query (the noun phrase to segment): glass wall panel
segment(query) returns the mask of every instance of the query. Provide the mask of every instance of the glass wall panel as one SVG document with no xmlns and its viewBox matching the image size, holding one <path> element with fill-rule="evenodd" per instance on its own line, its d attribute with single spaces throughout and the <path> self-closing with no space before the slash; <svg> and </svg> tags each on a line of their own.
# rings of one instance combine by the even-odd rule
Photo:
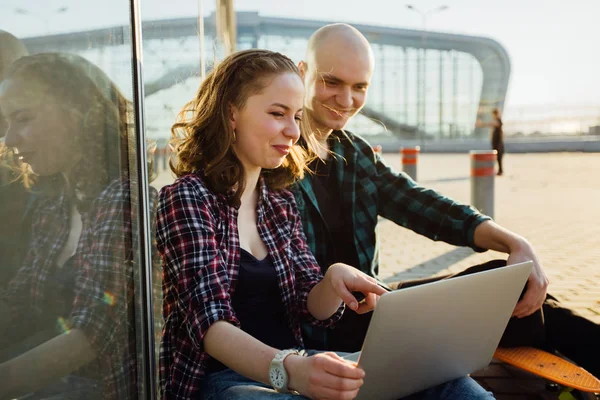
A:
<svg viewBox="0 0 600 400">
<path fill-rule="evenodd" d="M 32 0 L 25 2 L 3 2 L 0 19 L 0 108 L 1 112 L 0 225 L 0 398 L 23 398 L 132 399 L 143 397 L 142 372 L 144 368 L 142 330 L 143 289 L 139 284 L 142 274 L 138 182 L 136 126 L 133 102 L 132 50 L 129 0 L 90 2 Z"/>
<path fill-rule="evenodd" d="M 204 26 L 200 26 L 198 17 L 200 10 L 197 2 L 186 2 L 184 7 L 177 9 L 178 20 L 164 20 L 164 2 L 157 0 L 146 0 L 141 5 L 143 37 L 144 77 L 145 98 L 144 99 L 146 136 L 155 144 L 154 159 L 155 173 L 150 182 L 151 193 L 157 193 L 165 185 L 172 183 L 174 179 L 169 167 L 170 152 L 168 144 L 171 127 L 176 119 L 177 115 L 187 102 L 195 97 L 201 82 L 201 70 L 210 71 L 216 58 L 221 58 L 218 44 L 214 42 L 215 24 L 207 20 Z M 153 269 L 154 345 L 156 365 L 155 378 L 158 383 L 159 353 L 163 322 L 162 309 L 162 273 L 160 256 L 154 251 L 152 259 Z M 215 11 L 214 2 L 203 1 L 204 13 L 209 15 Z M 156 204 L 152 203 L 150 209 L 153 221 L 156 213 Z M 205 65 L 201 63 L 200 51 L 203 51 Z M 205 34 L 204 41 L 199 40 L 203 29 Z M 151 231 L 149 237 L 154 240 L 155 232 Z"/>
</svg>

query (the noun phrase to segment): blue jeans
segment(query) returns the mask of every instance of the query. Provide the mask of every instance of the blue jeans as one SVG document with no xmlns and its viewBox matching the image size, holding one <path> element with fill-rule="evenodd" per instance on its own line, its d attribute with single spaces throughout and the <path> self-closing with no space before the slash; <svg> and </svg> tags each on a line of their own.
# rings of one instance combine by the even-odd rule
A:
<svg viewBox="0 0 600 400">
<path fill-rule="evenodd" d="M 297 400 L 306 399 L 306 397 L 287 393 L 277 393 L 269 386 L 249 379 L 227 368 L 226 370 L 208 375 L 204 378 L 201 398 L 207 400 Z M 493 395 L 485 390 L 470 377 L 462 377 L 404 398 L 402 400 L 461 400 L 494 399 Z"/>
</svg>

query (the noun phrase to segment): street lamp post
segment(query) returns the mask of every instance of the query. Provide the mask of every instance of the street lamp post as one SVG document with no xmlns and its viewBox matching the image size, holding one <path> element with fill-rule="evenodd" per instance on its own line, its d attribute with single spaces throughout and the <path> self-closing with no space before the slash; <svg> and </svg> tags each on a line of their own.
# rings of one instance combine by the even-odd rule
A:
<svg viewBox="0 0 600 400">
<path fill-rule="evenodd" d="M 422 11 L 413 5 L 407 3 L 406 8 L 416 12 L 421 16 L 421 23 L 422 27 L 421 34 L 421 46 L 423 53 L 421 56 L 421 51 L 418 52 L 417 65 L 417 128 L 419 133 L 421 144 L 423 144 L 425 130 L 427 125 L 426 102 L 426 75 L 427 49 L 425 48 L 427 27 L 427 20 L 429 16 L 435 13 L 443 11 L 449 8 L 447 5 L 442 5 L 426 11 Z"/>
</svg>

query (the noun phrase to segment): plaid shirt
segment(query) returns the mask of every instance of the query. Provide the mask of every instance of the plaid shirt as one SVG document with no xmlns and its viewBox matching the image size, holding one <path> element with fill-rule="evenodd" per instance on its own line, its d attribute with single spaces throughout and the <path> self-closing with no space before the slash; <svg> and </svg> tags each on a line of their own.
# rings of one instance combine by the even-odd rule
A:
<svg viewBox="0 0 600 400">
<path fill-rule="evenodd" d="M 377 226 L 378 216 L 388 219 L 402 226 L 434 240 L 440 240 L 458 246 L 469 246 L 478 251 L 484 251 L 474 245 L 474 231 L 479 224 L 490 218 L 479 213 L 469 206 L 457 203 L 433 190 L 420 187 L 404 173 L 398 173 L 392 170 L 364 139 L 349 132 L 334 131 L 331 138 L 333 157 L 337 158 L 336 169 L 342 208 L 351 215 L 355 246 L 360 264 L 356 267 L 371 276 L 378 278 L 379 261 L 378 253 Z M 309 246 L 318 262 L 324 267 L 321 262 L 331 257 L 333 239 L 328 230 L 320 210 L 313 190 L 311 176 L 308 175 L 292 188 L 298 207 Z"/>
<path fill-rule="evenodd" d="M 239 323 L 231 304 L 231 297 L 235 290 L 240 262 L 240 248 L 237 223 L 238 209 L 228 204 L 227 196 L 212 193 L 198 175 L 186 175 L 160 191 L 157 218 L 157 244 L 163 260 L 163 314 L 165 321 L 160 353 L 160 378 L 163 399 L 184 399 L 197 398 L 201 393 L 202 379 L 210 356 L 204 350 L 202 341 L 210 326 L 217 321 L 227 321 L 239 327 Z M 307 304 L 308 294 L 322 278 L 319 267 L 307 246 L 293 196 L 289 191 L 269 191 L 261 178 L 257 217 L 258 231 L 274 263 L 284 307 L 287 311 L 287 321 L 295 336 L 299 346 L 304 346 L 299 326 L 301 321 L 310 321 L 316 325 L 330 326 L 342 316 L 343 304 L 329 320 L 317 321 L 309 313 Z"/>
<path fill-rule="evenodd" d="M 30 334 L 35 320 L 47 317 L 48 310 L 66 310 L 66 314 L 55 317 L 55 335 L 74 329 L 81 329 L 97 355 L 94 360 L 73 374 L 103 381 L 103 399 L 137 399 L 136 350 L 135 335 L 131 334 L 135 314 L 133 308 L 133 272 L 132 227 L 129 185 L 116 180 L 102 192 L 87 211 L 81 214 L 82 230 L 75 254 L 65 266 L 72 265 L 71 269 L 62 271 L 56 264 L 56 259 L 67 240 L 70 229 L 70 202 L 64 190 L 54 196 L 39 196 L 33 208 L 30 246 L 22 266 L 9 284 L 3 297 L 11 312 L 11 329 L 15 342 L 23 338 L 24 331 Z"/>
</svg>

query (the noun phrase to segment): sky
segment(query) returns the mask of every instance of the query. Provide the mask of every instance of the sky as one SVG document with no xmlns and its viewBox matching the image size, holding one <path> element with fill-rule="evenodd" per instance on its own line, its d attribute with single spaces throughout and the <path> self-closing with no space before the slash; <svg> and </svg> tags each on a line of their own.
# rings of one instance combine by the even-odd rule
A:
<svg viewBox="0 0 600 400">
<path fill-rule="evenodd" d="M 477 0 L 410 0 L 406 2 L 402 0 L 235 0 L 235 8 L 240 11 L 257 11 L 263 16 L 268 16 L 327 20 L 415 29 L 424 28 L 420 13 L 405 8 L 409 3 L 423 12 L 435 9 L 442 5 L 449 6 L 446 10 L 430 14 L 427 21 L 427 30 L 491 37 L 501 43 L 508 51 L 512 64 L 512 73 L 506 108 L 516 108 L 524 106 L 585 107 L 600 105 L 600 33 L 597 28 L 600 14 L 600 0 L 505 0 L 499 1 Z M 85 0 L 29 0 L 26 4 L 21 0 L 3 0 L 0 4 L 0 29 L 7 30 L 21 37 L 59 32 L 74 31 L 127 24 L 129 4 L 127 0 L 104 0 L 100 2 Z M 197 16 L 199 0 L 140 0 L 144 20 Z M 201 0 L 203 12 L 206 16 L 215 10 L 214 1 Z M 57 11 L 65 7 L 66 11 Z"/>
</svg>

